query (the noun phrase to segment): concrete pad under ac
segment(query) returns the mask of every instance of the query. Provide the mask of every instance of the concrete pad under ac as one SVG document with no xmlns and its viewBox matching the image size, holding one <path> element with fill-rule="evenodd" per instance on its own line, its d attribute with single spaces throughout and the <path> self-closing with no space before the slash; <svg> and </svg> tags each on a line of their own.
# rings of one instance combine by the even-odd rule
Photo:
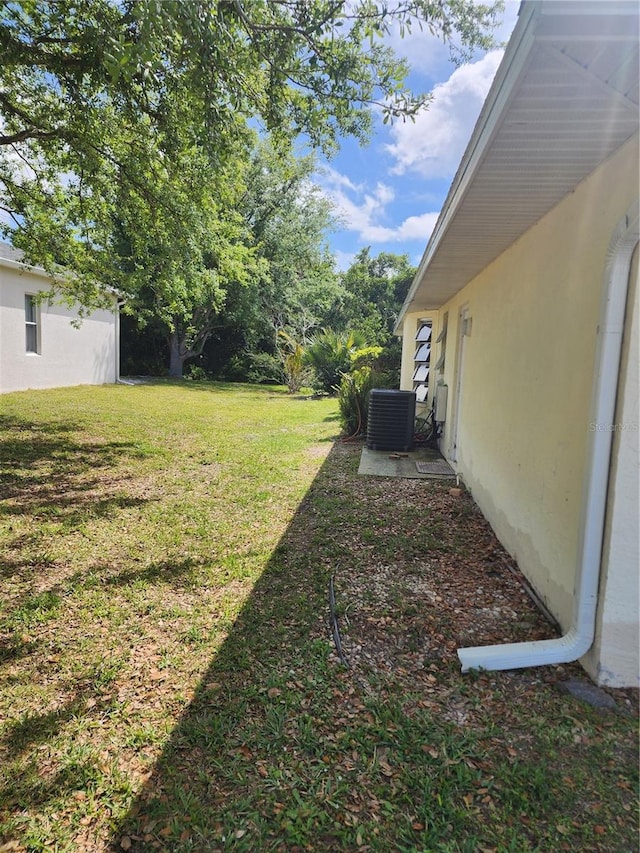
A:
<svg viewBox="0 0 640 853">
<path fill-rule="evenodd" d="M 361 456 L 358 474 L 368 476 L 396 477 L 414 479 L 440 479 L 455 480 L 455 473 L 438 451 L 427 448 L 421 448 L 401 454 L 390 450 L 374 450 L 364 447 Z M 427 466 L 429 472 L 421 473 L 415 463 L 433 463 Z"/>
</svg>

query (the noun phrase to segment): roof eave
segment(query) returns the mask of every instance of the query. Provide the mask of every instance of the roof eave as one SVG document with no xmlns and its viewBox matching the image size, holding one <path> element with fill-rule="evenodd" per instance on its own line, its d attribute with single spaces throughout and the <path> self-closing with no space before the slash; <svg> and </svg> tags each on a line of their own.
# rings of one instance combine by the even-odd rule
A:
<svg viewBox="0 0 640 853">
<path fill-rule="evenodd" d="M 49 274 L 42 267 L 32 266 L 22 261 L 12 259 L 3 257 L 0 254 L 0 265 L 10 269 L 14 269 L 24 273 L 33 274 L 43 278 L 50 279 Z"/>
<path fill-rule="evenodd" d="M 520 15 L 396 323 L 395 334 L 400 334 L 407 313 L 438 310 L 620 147 L 638 133 L 638 83 L 633 71 L 638 61 L 638 3 L 623 0 L 597 3 L 586 0 L 523 0 Z M 576 149 L 576 127 L 584 132 Z"/>
<path fill-rule="evenodd" d="M 501 116 L 528 61 L 531 48 L 534 43 L 535 20 L 539 13 L 540 2 L 521 5 L 517 22 L 475 126 L 432 233 L 396 323 L 395 334 L 401 334 L 402 324 L 431 260 L 443 239 L 451 222 L 462 202 L 467 188 L 472 181 L 489 147 Z M 441 306 L 443 300 L 438 300 L 430 307 L 433 311 Z"/>
</svg>

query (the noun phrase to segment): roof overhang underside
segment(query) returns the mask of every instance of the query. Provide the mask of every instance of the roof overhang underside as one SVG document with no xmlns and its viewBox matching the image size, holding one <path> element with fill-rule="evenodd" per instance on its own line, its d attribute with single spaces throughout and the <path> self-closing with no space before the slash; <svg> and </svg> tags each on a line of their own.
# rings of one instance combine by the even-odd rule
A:
<svg viewBox="0 0 640 853">
<path fill-rule="evenodd" d="M 609 0 L 525 2 L 521 6 L 519 19 L 400 314 L 398 332 L 405 313 L 438 309 L 552 208 L 598 166 L 638 131 L 639 73 L 638 3 Z"/>
</svg>

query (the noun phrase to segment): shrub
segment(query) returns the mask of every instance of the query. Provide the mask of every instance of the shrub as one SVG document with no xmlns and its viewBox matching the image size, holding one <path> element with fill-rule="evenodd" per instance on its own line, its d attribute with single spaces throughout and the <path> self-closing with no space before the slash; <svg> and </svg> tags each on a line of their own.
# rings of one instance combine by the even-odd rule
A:
<svg viewBox="0 0 640 853">
<path fill-rule="evenodd" d="M 343 431 L 349 436 L 356 436 L 366 434 L 369 397 L 372 388 L 376 387 L 378 375 L 371 367 L 365 366 L 343 375 L 340 383 L 338 397 L 340 419 Z"/>
<path fill-rule="evenodd" d="M 280 384 L 283 380 L 281 366 L 278 357 L 265 352 L 251 353 L 246 350 L 232 355 L 222 369 L 214 375 L 216 379 L 232 382 L 246 382 L 258 384 Z"/>
<path fill-rule="evenodd" d="M 351 367 L 351 371 L 358 370 L 364 367 L 369 367 L 379 373 L 379 359 L 384 349 L 379 346 L 366 346 L 358 349 L 352 352 L 350 357 Z"/>
<path fill-rule="evenodd" d="M 278 357 L 266 352 L 260 352 L 249 354 L 247 361 L 248 365 L 247 370 L 246 381 L 261 384 L 279 384 L 282 380 L 282 372 Z"/>
<path fill-rule="evenodd" d="M 206 371 L 200 365 L 192 364 L 186 369 L 185 374 L 185 378 L 190 380 L 199 381 L 204 381 L 209 378 Z"/>
</svg>

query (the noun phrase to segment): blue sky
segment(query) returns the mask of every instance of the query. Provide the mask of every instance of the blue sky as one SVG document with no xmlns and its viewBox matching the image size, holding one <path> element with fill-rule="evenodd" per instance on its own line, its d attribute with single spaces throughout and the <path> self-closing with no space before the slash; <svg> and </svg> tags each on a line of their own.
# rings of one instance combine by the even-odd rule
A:
<svg viewBox="0 0 640 853">
<path fill-rule="evenodd" d="M 410 85 L 415 91 L 432 92 L 434 97 L 429 107 L 412 122 L 396 122 L 390 127 L 378 119 L 370 144 L 363 148 L 352 140 L 345 140 L 338 155 L 328 162 L 320 160 L 315 181 L 332 201 L 343 223 L 328 239 L 339 269 L 346 269 L 357 252 L 369 245 L 374 256 L 383 251 L 407 255 L 415 266 L 419 262 L 501 58 L 502 50 L 479 53 L 467 64 L 456 68 L 450 60 L 448 48 L 427 33 L 415 31 L 403 39 L 393 36 L 392 44 L 397 54 L 406 57 L 411 67 Z M 507 0 L 502 24 L 495 34 L 497 42 L 506 42 L 517 19 L 519 0 Z"/>
</svg>

